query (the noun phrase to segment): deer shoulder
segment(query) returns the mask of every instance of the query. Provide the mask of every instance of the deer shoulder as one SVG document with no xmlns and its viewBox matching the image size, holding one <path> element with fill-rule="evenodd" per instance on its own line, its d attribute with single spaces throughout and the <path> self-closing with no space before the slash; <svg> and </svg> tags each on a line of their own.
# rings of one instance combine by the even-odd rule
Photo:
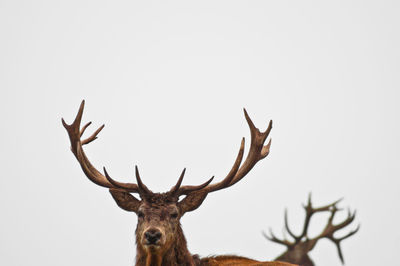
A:
<svg viewBox="0 0 400 266">
<path fill-rule="evenodd" d="M 213 256 L 215 257 L 210 257 L 202 259 L 200 265 L 203 266 L 225 266 L 232 265 L 232 266 L 236 265 L 253 266 L 258 266 L 256 265 L 263 266 L 294 266 L 296 265 L 285 262 L 274 261 L 270 262 L 262 262 L 251 259 L 245 257 L 235 256 Z"/>
</svg>

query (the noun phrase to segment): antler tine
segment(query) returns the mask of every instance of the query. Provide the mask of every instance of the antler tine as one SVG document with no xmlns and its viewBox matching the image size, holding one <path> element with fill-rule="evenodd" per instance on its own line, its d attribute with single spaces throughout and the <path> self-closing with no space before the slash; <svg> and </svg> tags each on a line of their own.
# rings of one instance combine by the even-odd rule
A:
<svg viewBox="0 0 400 266">
<path fill-rule="evenodd" d="M 299 235 L 294 234 L 292 230 L 290 229 L 288 219 L 288 214 L 287 209 L 285 209 L 284 218 L 285 224 L 285 228 L 286 230 L 289 234 L 295 241 L 295 243 L 299 243 L 304 237 L 307 238 L 309 237 L 307 235 L 310 222 L 312 215 L 318 212 L 328 211 L 340 201 L 341 199 L 330 204 L 322 207 L 317 208 L 313 208 L 312 203 L 311 197 L 311 193 L 309 193 L 309 195 L 307 205 L 303 205 L 304 208 L 306 212 L 305 220 L 301 234 Z"/>
<path fill-rule="evenodd" d="M 272 129 L 272 120 L 270 120 L 268 127 L 265 132 L 260 132 L 260 130 L 254 126 L 254 124 L 248 114 L 246 110 L 247 109 L 243 109 L 247 123 L 248 123 L 251 135 L 251 142 L 249 151 L 246 159 L 241 166 L 233 179 L 229 185 L 229 186 L 233 185 L 242 179 L 255 165 L 258 161 L 266 157 L 269 153 L 271 144 L 271 139 L 264 147 L 264 143 Z"/>
<path fill-rule="evenodd" d="M 326 238 L 330 240 L 334 243 L 337 248 L 339 257 L 342 263 L 344 264 L 344 259 L 340 244 L 342 240 L 343 240 L 355 234 L 359 230 L 360 226 L 356 226 L 358 227 L 344 236 L 339 238 L 335 238 L 334 235 L 335 232 L 345 227 L 353 222 L 355 218 L 356 212 L 355 210 L 352 214 L 350 210 L 348 210 L 348 215 L 346 219 L 342 222 L 338 224 L 334 225 L 333 220 L 335 215 L 339 209 L 334 205 L 331 209 L 331 215 L 325 228 L 321 234 L 315 238 L 313 239 L 317 240 L 322 238 Z"/>
<path fill-rule="evenodd" d="M 342 250 L 341 251 L 340 241 L 335 240 L 337 239 L 332 239 L 332 240 L 334 243 L 337 249 L 338 253 L 340 259 L 342 264 L 344 264 L 344 258 Z"/>
<path fill-rule="evenodd" d="M 244 109 L 244 114 L 247 122 L 249 126 L 251 137 L 251 142 L 249 151 L 247 157 L 243 163 L 242 162 L 244 151 L 245 140 L 243 137 L 242 139 L 239 151 L 234 163 L 230 171 L 226 177 L 221 181 L 215 184 L 208 185 L 202 188 L 205 193 L 209 193 L 229 187 L 235 184 L 241 180 L 255 165 L 258 161 L 266 157 L 269 153 L 270 148 L 271 144 L 271 140 L 264 147 L 264 143 L 268 136 L 272 128 L 272 120 L 270 121 L 267 129 L 265 132 L 261 132 L 254 124 L 247 113 L 246 109 Z M 179 189 L 178 193 L 179 195 L 188 194 L 188 186 L 184 186 Z M 196 190 L 201 190 L 198 186 Z"/>
<path fill-rule="evenodd" d="M 296 242 L 300 240 L 304 237 L 307 237 L 308 229 L 312 215 L 315 213 L 315 209 L 312 207 L 311 192 L 309 194 L 307 205 L 303 206 L 305 210 L 306 213 L 305 220 L 303 227 L 302 233 L 296 238 Z"/>
<path fill-rule="evenodd" d="M 81 141 L 82 145 L 84 145 L 88 144 L 98 138 L 97 137 L 97 136 L 99 132 L 103 129 L 105 125 L 104 124 L 98 128 L 91 136 L 86 139 Z M 85 127 L 81 132 L 83 133 L 81 133 L 82 135 L 85 130 Z"/>
<path fill-rule="evenodd" d="M 330 237 L 329 239 L 334 243 L 337 249 L 339 257 L 342 263 L 343 265 L 344 263 L 344 257 L 342 252 L 341 247 L 340 245 L 342 240 L 346 239 L 351 236 L 358 232 L 359 228 L 360 230 L 360 226 L 359 224 L 355 230 L 353 230 L 344 236 L 339 238 Z"/>
<path fill-rule="evenodd" d="M 79 110 L 72 124 L 68 125 L 62 117 L 62 123 L 66 130 L 69 136 L 71 144 L 71 150 L 77 159 L 81 166 L 86 176 L 93 182 L 101 186 L 110 188 L 113 187 L 99 171 L 93 167 L 87 158 L 82 148 L 83 142 L 80 138 L 83 133 L 90 123 L 86 124 L 80 131 L 81 118 L 82 119 L 85 101 L 83 100 L 81 103 Z M 94 140 L 103 127 L 102 125 L 89 139 L 84 141 L 86 142 Z"/>
<path fill-rule="evenodd" d="M 92 122 L 85 124 L 80 130 L 80 127 L 84 109 L 85 101 L 83 100 L 80 105 L 79 110 L 72 124 L 68 125 L 62 117 L 62 123 L 66 130 L 69 136 L 71 144 L 71 150 L 75 156 L 79 163 L 83 171 L 88 178 L 93 182 L 98 185 L 109 188 L 123 188 L 131 192 L 137 192 L 137 185 L 117 182 L 113 180 L 109 177 L 103 175 L 91 164 L 84 151 L 83 146 L 95 140 L 100 132 L 104 127 L 104 124 L 100 127 L 89 137 L 83 140 L 81 138 L 85 131 Z"/>
<path fill-rule="evenodd" d="M 177 196 L 181 195 L 188 194 L 191 192 L 198 190 L 204 189 L 208 192 L 207 193 L 218 190 L 222 189 L 228 186 L 231 182 L 238 170 L 243 157 L 244 151 L 244 142 L 245 142 L 244 138 L 242 138 L 241 145 L 237 156 L 234 164 L 227 176 L 221 181 L 215 184 L 209 185 L 213 179 L 215 177 L 214 176 L 209 180 L 201 185 L 197 186 L 184 186 L 180 187 L 176 193 Z"/>
<path fill-rule="evenodd" d="M 296 241 L 300 241 L 303 237 L 307 237 L 309 224 L 310 224 L 311 217 L 316 213 L 321 212 L 330 211 L 333 209 L 331 208 L 336 208 L 336 206 L 339 202 L 343 200 L 343 198 L 341 198 L 330 204 L 321 207 L 315 208 L 312 205 L 312 199 L 311 201 L 312 195 L 310 191 L 309 195 L 307 205 L 303 206 L 306 212 L 306 215 L 304 224 L 302 232 L 296 239 Z"/>
<path fill-rule="evenodd" d="M 138 187 L 137 184 L 129 183 L 125 183 L 119 182 L 111 178 L 106 170 L 105 166 L 104 168 L 103 166 L 103 171 L 107 180 L 116 188 L 120 188 L 126 190 L 130 192 L 134 192 L 138 191 Z"/>
<path fill-rule="evenodd" d="M 135 172 L 137 183 L 138 191 L 141 197 L 144 196 L 153 194 L 151 190 L 149 190 L 145 184 L 142 181 L 140 177 L 139 171 L 137 165 L 135 165 Z"/>
<path fill-rule="evenodd" d="M 292 246 L 294 244 L 289 241 L 285 239 L 280 239 L 275 236 L 271 228 L 269 228 L 269 232 L 270 236 L 263 231 L 262 232 L 263 236 L 268 240 L 276 243 L 281 244 L 288 247 Z"/>
<path fill-rule="evenodd" d="M 176 195 L 176 194 L 178 191 L 181 185 L 185 174 L 186 168 L 184 168 L 180 176 L 176 185 L 170 189 L 169 193 L 172 195 Z"/>
<path fill-rule="evenodd" d="M 211 192 L 219 190 L 227 187 L 230 186 L 235 175 L 239 169 L 241 163 L 243 158 L 244 152 L 245 139 L 243 137 L 242 139 L 239 151 L 233 166 L 227 176 L 221 181 L 215 184 L 209 185 L 206 189 L 208 193 Z"/>
<path fill-rule="evenodd" d="M 337 208 L 335 209 L 339 210 L 336 205 L 344 199 L 342 198 L 339 199 L 332 203 L 324 206 L 323 207 L 315 208 L 313 210 L 314 213 L 319 212 L 329 211 L 333 208 Z"/>
<path fill-rule="evenodd" d="M 178 189 L 178 190 L 175 194 L 176 196 L 187 195 L 195 191 L 197 191 L 201 190 L 205 188 L 213 181 L 214 177 L 213 175 L 209 180 L 204 183 L 200 185 L 194 186 L 183 186 Z"/>
<path fill-rule="evenodd" d="M 339 238 L 337 240 L 341 241 L 350 237 L 359 231 L 360 227 L 360 225 L 358 225 L 357 228 L 351 231 L 347 234 L 346 235 Z"/>
<path fill-rule="evenodd" d="M 297 243 L 302 239 L 303 235 L 298 236 L 294 234 L 291 230 L 289 226 L 288 219 L 288 213 L 286 208 L 285 211 L 284 216 L 285 228 L 287 232 L 288 232 L 290 236 L 294 238 L 295 242 L 296 243 Z"/>
<path fill-rule="evenodd" d="M 82 137 L 87 127 L 91 125 L 92 122 L 89 122 L 83 126 L 80 132 L 80 137 Z"/>
</svg>

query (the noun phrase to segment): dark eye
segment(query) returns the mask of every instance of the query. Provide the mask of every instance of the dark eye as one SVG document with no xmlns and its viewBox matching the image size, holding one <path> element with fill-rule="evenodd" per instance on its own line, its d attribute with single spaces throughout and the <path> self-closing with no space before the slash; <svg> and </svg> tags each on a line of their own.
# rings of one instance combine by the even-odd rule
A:
<svg viewBox="0 0 400 266">
<path fill-rule="evenodd" d="M 175 218 L 174 219 L 178 217 L 178 213 L 176 212 L 175 212 L 171 214 L 171 218 Z"/>
<path fill-rule="evenodd" d="M 138 212 L 138 218 L 143 218 L 144 217 L 144 213 L 142 212 Z"/>
</svg>

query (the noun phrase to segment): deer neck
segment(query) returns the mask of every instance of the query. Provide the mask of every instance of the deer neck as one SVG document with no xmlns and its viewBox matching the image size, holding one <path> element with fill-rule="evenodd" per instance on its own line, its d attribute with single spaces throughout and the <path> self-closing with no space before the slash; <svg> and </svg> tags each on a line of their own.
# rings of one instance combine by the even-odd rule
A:
<svg viewBox="0 0 400 266">
<path fill-rule="evenodd" d="M 310 258 L 308 254 L 309 251 L 315 246 L 316 242 L 316 241 L 312 240 L 308 240 L 306 241 L 298 244 L 294 247 L 289 249 L 281 255 L 274 260 L 279 261 L 294 263 L 297 264 L 304 266 L 314 266 L 313 262 Z"/>
<path fill-rule="evenodd" d="M 136 266 L 173 266 L 177 265 L 188 266 L 195 266 L 196 264 L 194 259 L 190 253 L 187 248 L 187 243 L 181 228 L 178 228 L 175 241 L 171 244 L 169 248 L 161 252 L 157 253 L 153 253 L 146 250 L 145 248 L 138 244 L 137 249 Z"/>
</svg>

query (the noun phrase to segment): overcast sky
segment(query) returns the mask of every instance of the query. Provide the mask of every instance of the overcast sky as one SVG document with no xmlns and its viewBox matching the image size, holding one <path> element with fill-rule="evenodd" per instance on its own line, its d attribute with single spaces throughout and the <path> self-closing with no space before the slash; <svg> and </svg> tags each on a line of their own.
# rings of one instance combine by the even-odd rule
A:
<svg viewBox="0 0 400 266">
<path fill-rule="evenodd" d="M 249 133 L 242 111 L 246 107 L 256 126 L 264 130 L 269 120 L 274 119 L 271 153 L 240 182 L 231 188 L 211 194 L 199 209 L 184 216 L 181 221 L 191 252 L 205 256 L 213 254 L 238 254 L 261 260 L 271 260 L 282 252 L 283 248 L 264 239 L 260 231 L 273 228 L 277 235 L 282 236 L 283 214 L 287 206 L 293 231 L 300 231 L 304 217 L 301 205 L 312 191 L 314 205 L 323 205 L 343 197 L 342 207 L 357 211 L 356 221 L 343 234 L 361 224 L 360 232 L 342 244 L 347 266 L 396 264 L 400 242 L 399 224 L 400 130 L 399 124 L 400 6 L 398 1 L 124 1 L 34 1 L 0 0 L 0 64 L 1 174 L 0 264 L 9 266 L 34 265 L 105 265 L 132 265 L 134 261 L 136 215 L 119 209 L 106 189 L 96 186 L 85 177 L 69 148 L 70 143 L 61 122 L 61 116 L 71 123 L 83 98 L 87 101 L 83 121 L 93 121 L 92 131 L 102 124 L 107 124 L 98 139 L 86 148 L 87 154 L 97 168 L 106 166 L 112 176 L 123 181 L 133 181 L 134 164 L 138 164 L 145 183 L 154 191 L 166 191 L 175 183 L 182 169 L 188 167 L 184 184 L 200 184 L 214 174 L 217 180 L 224 177 L 234 161 L 242 136 L 249 140 Z M 324 239 L 311 254 L 317 265 L 334 266 L 341 265 L 334 245 Z M 311 225 L 311 236 L 319 233 L 328 217 L 321 214 Z M 336 220 L 344 219 L 344 213 Z"/>
</svg>

